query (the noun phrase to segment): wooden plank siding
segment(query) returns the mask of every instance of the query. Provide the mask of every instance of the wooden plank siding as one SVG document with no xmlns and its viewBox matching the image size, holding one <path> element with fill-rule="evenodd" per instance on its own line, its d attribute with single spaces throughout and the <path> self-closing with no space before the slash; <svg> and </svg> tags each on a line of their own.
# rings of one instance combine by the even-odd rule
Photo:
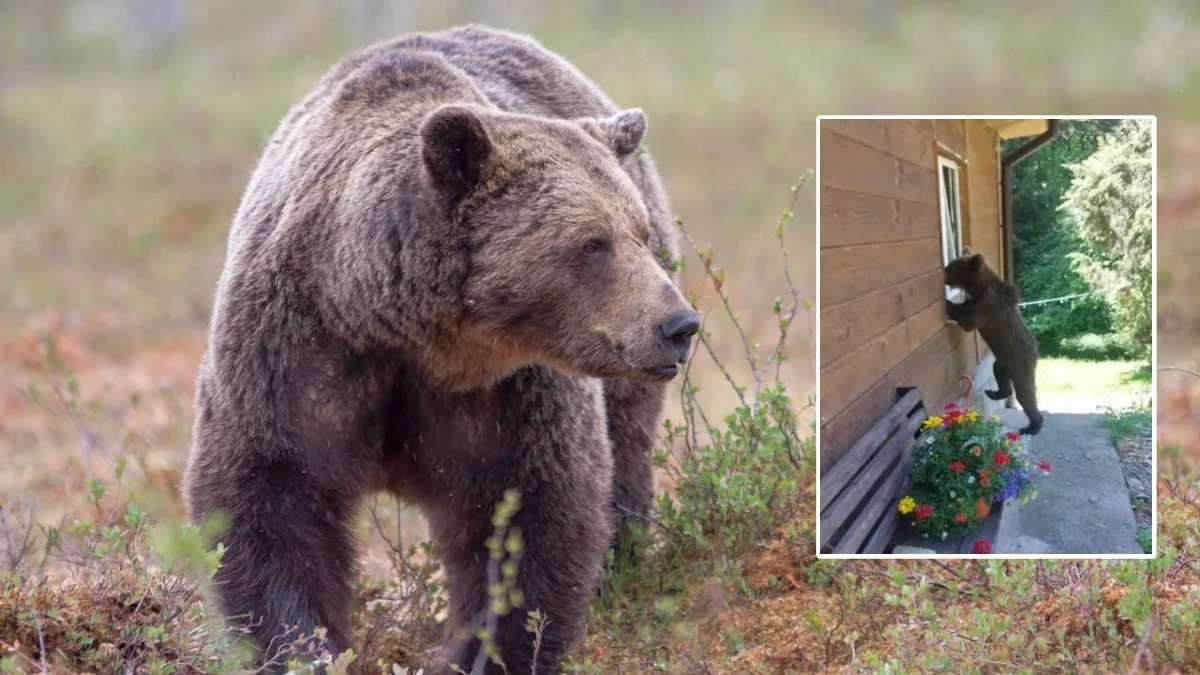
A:
<svg viewBox="0 0 1200 675">
<path fill-rule="evenodd" d="M 992 129 L 982 124 L 973 124 L 968 126 L 967 145 L 967 156 L 971 169 L 967 177 L 969 185 L 967 207 L 971 217 L 970 225 L 964 239 L 972 250 L 983 254 L 990 265 L 999 272 L 1001 268 L 1001 255 L 1002 247 L 1000 224 L 1000 201 L 998 156 L 999 140 Z"/>
<path fill-rule="evenodd" d="M 966 132 L 964 120 L 953 120 L 939 119 L 934 121 L 934 127 L 937 143 L 952 152 L 951 159 L 966 158 L 967 154 Z"/>
<path fill-rule="evenodd" d="M 993 261 L 1002 249 L 999 229 L 998 142 L 995 130 L 980 122 L 957 120 L 822 120 L 820 132 L 820 279 L 821 471 L 833 463 L 894 404 L 896 387 L 917 386 L 932 409 L 958 396 L 958 376 L 971 372 L 982 353 L 975 339 L 945 321 L 942 296 L 940 211 L 937 159 L 940 152 L 960 163 L 964 242 Z"/>
</svg>

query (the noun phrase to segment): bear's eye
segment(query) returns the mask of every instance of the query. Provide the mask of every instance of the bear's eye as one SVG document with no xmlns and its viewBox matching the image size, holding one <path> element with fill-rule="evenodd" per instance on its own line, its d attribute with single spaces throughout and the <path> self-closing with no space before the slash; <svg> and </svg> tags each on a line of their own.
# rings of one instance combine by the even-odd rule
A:
<svg viewBox="0 0 1200 675">
<path fill-rule="evenodd" d="M 590 257 L 595 256 L 607 250 L 608 248 L 608 242 L 602 239 L 594 239 L 587 241 L 582 248 L 583 255 Z"/>
</svg>

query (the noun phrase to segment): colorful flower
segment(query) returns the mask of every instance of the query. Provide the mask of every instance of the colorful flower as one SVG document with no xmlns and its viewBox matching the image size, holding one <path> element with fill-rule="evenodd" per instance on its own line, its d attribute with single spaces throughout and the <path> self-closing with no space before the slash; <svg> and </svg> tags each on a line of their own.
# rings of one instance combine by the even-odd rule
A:
<svg viewBox="0 0 1200 675">
<path fill-rule="evenodd" d="M 906 515 L 912 512 L 916 507 L 915 500 L 910 496 L 904 496 L 899 502 L 898 507 L 899 513 Z"/>
<path fill-rule="evenodd" d="M 1005 434 L 1007 439 L 1010 441 L 1015 442 L 1019 441 L 1021 437 L 1018 432 L 1010 431 Z"/>
<path fill-rule="evenodd" d="M 960 524 L 967 524 L 967 517 L 965 513 L 960 512 L 956 514 L 956 522 Z"/>
<path fill-rule="evenodd" d="M 977 412 L 973 411 L 968 411 L 965 416 L 967 422 L 973 423 L 977 421 L 980 416 Z"/>
<path fill-rule="evenodd" d="M 975 444 L 971 449 L 971 453 L 976 457 L 980 457 L 983 453 L 983 449 L 981 445 Z"/>
<path fill-rule="evenodd" d="M 954 461 L 949 463 L 949 468 L 952 472 L 957 473 L 964 471 L 966 467 L 965 463 L 961 461 Z"/>
<path fill-rule="evenodd" d="M 988 471 L 984 470 L 979 472 L 979 482 L 982 487 L 990 487 L 990 475 Z"/>
<path fill-rule="evenodd" d="M 972 549 L 974 554 L 982 555 L 986 555 L 990 554 L 992 550 L 990 542 L 988 540 L 980 539 L 974 542 Z"/>
<path fill-rule="evenodd" d="M 999 466 L 1008 466 L 1011 462 L 1011 456 L 1002 450 L 998 450 L 994 453 L 993 460 Z"/>
<path fill-rule="evenodd" d="M 1051 463 L 1045 460 L 1038 461 L 1038 469 L 1044 473 L 1048 475 L 1051 471 Z"/>
<path fill-rule="evenodd" d="M 923 430 L 928 430 L 936 427 L 942 424 L 942 418 L 937 416 L 931 416 L 926 419 L 921 428 Z"/>
<path fill-rule="evenodd" d="M 915 516 L 918 521 L 923 520 L 932 516 L 933 512 L 932 506 L 928 504 L 922 504 L 915 509 Z"/>
<path fill-rule="evenodd" d="M 948 413 L 960 411 L 958 405 L 954 402 L 950 402 L 944 405 L 944 410 Z"/>
<path fill-rule="evenodd" d="M 994 415 L 990 418 L 995 422 L 1001 422 L 1001 418 L 997 415 Z"/>
<path fill-rule="evenodd" d="M 1023 476 L 1021 472 L 1009 469 L 1002 472 L 1002 478 L 1004 485 L 1003 489 L 996 495 L 996 501 L 1006 501 L 1014 499 L 1020 496 L 1021 488 L 1021 480 Z"/>
</svg>

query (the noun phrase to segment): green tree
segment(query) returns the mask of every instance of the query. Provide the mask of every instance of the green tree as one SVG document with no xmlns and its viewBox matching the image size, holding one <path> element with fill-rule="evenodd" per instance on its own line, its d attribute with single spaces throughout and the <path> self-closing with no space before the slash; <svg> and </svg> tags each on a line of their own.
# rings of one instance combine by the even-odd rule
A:
<svg viewBox="0 0 1200 675">
<path fill-rule="evenodd" d="M 1063 200 L 1061 210 L 1067 216 L 1082 245 L 1070 258 L 1075 268 L 1106 300 L 1113 323 L 1124 345 L 1133 353 L 1143 357 L 1149 354 L 1153 319 L 1151 315 L 1153 266 L 1152 257 L 1153 184 L 1152 125 L 1150 120 L 1123 120 L 1115 129 L 1101 138 L 1097 152 L 1069 167 L 1074 179 Z"/>
<path fill-rule="evenodd" d="M 1018 165 L 1014 170 L 1013 195 L 1014 251 L 1017 286 L 1021 287 L 1023 299 L 1030 301 L 1085 293 L 1093 290 L 1085 278 L 1068 262 L 1070 253 L 1080 249 L 1081 243 L 1075 228 L 1060 215 L 1059 206 L 1073 179 L 1068 165 L 1081 161 L 1095 152 L 1103 135 L 1115 127 L 1117 120 L 1066 120 L 1061 123 L 1059 134 L 1051 143 Z M 1107 305 L 1101 296 L 1091 296 L 1063 302 L 1031 306 L 1022 310 L 1044 353 L 1053 354 L 1068 350 L 1077 339 L 1088 334 L 1105 335 L 1112 331 Z M 1010 153 L 1016 148 L 1028 142 L 1029 138 L 1017 138 L 1004 143 L 1003 154 Z"/>
</svg>

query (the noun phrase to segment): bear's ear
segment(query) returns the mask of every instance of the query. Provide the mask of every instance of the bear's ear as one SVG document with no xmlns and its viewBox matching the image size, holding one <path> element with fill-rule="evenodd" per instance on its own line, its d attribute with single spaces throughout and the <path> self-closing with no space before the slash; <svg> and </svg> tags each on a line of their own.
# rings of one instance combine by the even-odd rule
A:
<svg viewBox="0 0 1200 675">
<path fill-rule="evenodd" d="M 962 251 L 961 255 L 964 256 L 969 256 L 973 255 L 973 253 L 969 246 L 962 246 Z"/>
<path fill-rule="evenodd" d="M 468 108 L 455 105 L 446 105 L 437 109 L 427 117 L 420 129 L 423 161 L 436 186 L 445 191 L 450 198 L 456 201 L 466 196 L 477 186 L 481 179 L 485 163 L 492 151 L 492 142 L 482 120 Z"/>
<path fill-rule="evenodd" d="M 647 128 L 647 119 L 641 108 L 632 108 L 604 118 L 589 118 L 576 121 L 591 135 L 611 149 L 619 160 L 624 160 L 636 151 L 640 146 Z"/>
<path fill-rule="evenodd" d="M 984 264 L 984 259 L 982 254 L 973 254 L 969 261 L 969 267 L 972 272 L 976 272 L 983 268 Z"/>
</svg>

